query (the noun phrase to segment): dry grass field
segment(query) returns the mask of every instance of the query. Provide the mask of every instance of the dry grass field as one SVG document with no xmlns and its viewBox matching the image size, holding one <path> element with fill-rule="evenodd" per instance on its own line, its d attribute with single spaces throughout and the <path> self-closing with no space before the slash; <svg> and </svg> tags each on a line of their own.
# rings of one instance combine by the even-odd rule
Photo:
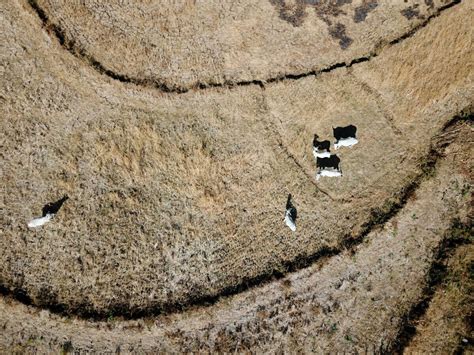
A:
<svg viewBox="0 0 474 355">
<path fill-rule="evenodd" d="M 472 351 L 472 277 L 473 77 L 473 1 L 448 1 L 231 1 L 111 2 L 40 0 L 14 0 L 0 3 L 0 226 L 0 350 L 6 353 L 94 352 L 351 352 L 447 353 Z M 358 145 L 338 149 L 343 177 L 317 180 L 312 145 L 314 133 L 333 142 L 332 127 L 356 125 Z M 43 205 L 70 196 L 53 220 L 40 228 L 28 228 L 27 222 L 41 215 Z M 298 212 L 296 233 L 291 231 L 283 221 L 288 192 Z"/>
</svg>

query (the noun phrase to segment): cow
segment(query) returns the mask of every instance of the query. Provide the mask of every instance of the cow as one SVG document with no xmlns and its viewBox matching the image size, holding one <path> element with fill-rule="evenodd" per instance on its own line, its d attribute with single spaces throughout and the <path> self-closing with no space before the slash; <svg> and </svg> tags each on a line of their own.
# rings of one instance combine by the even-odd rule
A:
<svg viewBox="0 0 474 355">
<path fill-rule="evenodd" d="M 28 223 L 28 227 L 30 228 L 34 228 L 39 227 L 50 221 L 54 216 L 54 214 L 49 214 L 49 213 L 44 216 L 36 218 L 35 218 L 29 222 Z"/>
<path fill-rule="evenodd" d="M 39 217 L 32 220 L 28 223 L 28 227 L 31 228 L 35 228 L 43 225 L 51 220 L 56 214 L 62 206 L 64 202 L 69 198 L 65 195 L 64 197 L 59 200 L 55 202 L 49 203 L 44 206 L 42 210 L 42 217 Z"/>
<path fill-rule="evenodd" d="M 318 170 L 316 176 L 316 180 L 319 180 L 321 176 L 334 177 L 338 177 L 342 176 L 342 172 L 339 166 L 340 158 L 334 154 L 327 158 L 317 158 L 317 166 Z"/>
<path fill-rule="evenodd" d="M 346 146 L 349 147 L 358 143 L 358 141 L 356 138 L 356 134 L 357 128 L 353 125 L 349 125 L 345 127 L 339 127 L 333 128 L 333 134 L 336 140 L 334 145 L 335 149 L 337 149 L 342 146 Z"/>
<path fill-rule="evenodd" d="M 291 201 L 292 197 L 291 194 L 288 194 L 287 202 L 286 204 L 285 219 L 284 219 L 286 224 L 293 232 L 296 231 L 296 227 L 297 211 L 295 207 L 293 205 Z"/>
<path fill-rule="evenodd" d="M 319 156 L 319 158 L 330 157 L 330 141 L 326 140 L 323 141 L 319 141 L 318 138 L 319 138 L 317 134 L 314 135 L 313 144 L 313 154 L 316 160 Z"/>
</svg>

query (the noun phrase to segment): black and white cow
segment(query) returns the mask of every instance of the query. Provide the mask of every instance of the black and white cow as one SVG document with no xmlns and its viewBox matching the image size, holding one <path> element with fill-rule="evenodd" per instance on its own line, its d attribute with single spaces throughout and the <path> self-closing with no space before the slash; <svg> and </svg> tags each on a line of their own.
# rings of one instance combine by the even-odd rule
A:
<svg viewBox="0 0 474 355">
<path fill-rule="evenodd" d="M 28 227 L 33 228 L 41 226 L 48 222 L 52 219 L 62 206 L 64 202 L 69 198 L 65 195 L 64 197 L 59 200 L 55 202 L 49 203 L 44 206 L 42 210 L 42 217 L 39 217 L 32 220 L 28 223 Z"/>
<path fill-rule="evenodd" d="M 287 202 L 286 204 L 285 219 L 284 219 L 286 224 L 293 232 L 296 231 L 296 227 L 297 211 L 295 207 L 293 205 L 291 201 L 292 197 L 291 194 L 288 194 Z"/>
<path fill-rule="evenodd" d="M 319 138 L 317 134 L 314 135 L 313 144 L 313 154 L 316 160 L 318 158 L 330 157 L 330 141 L 326 140 L 322 141 L 319 141 L 318 138 Z"/>
<path fill-rule="evenodd" d="M 334 145 L 335 149 L 337 149 L 342 146 L 346 146 L 348 147 L 354 145 L 358 143 L 358 141 L 356 138 L 356 134 L 357 128 L 353 125 L 349 125 L 344 127 L 339 127 L 333 128 L 333 134 L 336 140 Z"/>
<path fill-rule="evenodd" d="M 321 176 L 334 177 L 338 177 L 342 176 L 342 172 L 339 166 L 340 158 L 336 155 L 331 155 L 327 158 L 317 158 L 317 166 L 318 170 L 316 176 L 316 180 L 319 180 Z"/>
</svg>

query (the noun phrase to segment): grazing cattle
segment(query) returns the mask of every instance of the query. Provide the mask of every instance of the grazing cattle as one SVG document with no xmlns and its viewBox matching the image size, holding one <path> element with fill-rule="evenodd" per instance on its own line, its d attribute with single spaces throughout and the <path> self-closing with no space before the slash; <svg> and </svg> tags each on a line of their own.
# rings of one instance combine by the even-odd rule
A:
<svg viewBox="0 0 474 355">
<path fill-rule="evenodd" d="M 320 158 L 330 157 L 330 141 L 327 140 L 323 141 L 319 141 L 318 138 L 319 138 L 317 134 L 314 135 L 313 144 L 313 154 L 315 158 L 315 159 Z"/>
<path fill-rule="evenodd" d="M 286 224 L 293 232 L 296 231 L 296 226 L 297 212 L 296 208 L 292 205 L 291 198 L 292 198 L 291 194 L 288 194 L 287 203 L 286 202 L 285 221 Z"/>
<path fill-rule="evenodd" d="M 39 217 L 32 220 L 28 223 L 28 227 L 33 228 L 35 228 L 43 225 L 51 220 L 59 210 L 62 206 L 64 202 L 68 199 L 68 196 L 64 196 L 63 198 L 55 202 L 49 203 L 44 206 L 42 210 L 42 217 Z"/>
<path fill-rule="evenodd" d="M 317 158 L 317 166 L 318 170 L 316 176 L 316 180 L 319 180 L 321 176 L 334 177 L 338 177 L 342 176 L 342 172 L 339 166 L 340 158 L 336 155 L 332 155 L 328 158 Z"/>
<path fill-rule="evenodd" d="M 339 127 L 333 128 L 333 134 L 336 140 L 334 145 L 335 149 L 337 149 L 341 146 L 346 146 L 348 147 L 354 145 L 358 143 L 358 141 L 356 138 L 356 134 L 357 128 L 353 125 L 349 125 L 345 127 Z"/>
</svg>

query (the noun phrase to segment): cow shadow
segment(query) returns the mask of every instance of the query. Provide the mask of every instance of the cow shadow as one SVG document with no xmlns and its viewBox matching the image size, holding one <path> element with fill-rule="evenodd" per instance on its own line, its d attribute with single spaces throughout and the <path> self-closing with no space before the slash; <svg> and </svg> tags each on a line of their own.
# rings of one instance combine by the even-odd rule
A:
<svg viewBox="0 0 474 355">
<path fill-rule="evenodd" d="M 42 209 L 42 215 L 43 217 L 47 215 L 48 214 L 56 214 L 60 209 L 64 203 L 69 197 L 66 195 L 60 199 L 54 202 L 51 202 L 45 205 Z"/>
</svg>

